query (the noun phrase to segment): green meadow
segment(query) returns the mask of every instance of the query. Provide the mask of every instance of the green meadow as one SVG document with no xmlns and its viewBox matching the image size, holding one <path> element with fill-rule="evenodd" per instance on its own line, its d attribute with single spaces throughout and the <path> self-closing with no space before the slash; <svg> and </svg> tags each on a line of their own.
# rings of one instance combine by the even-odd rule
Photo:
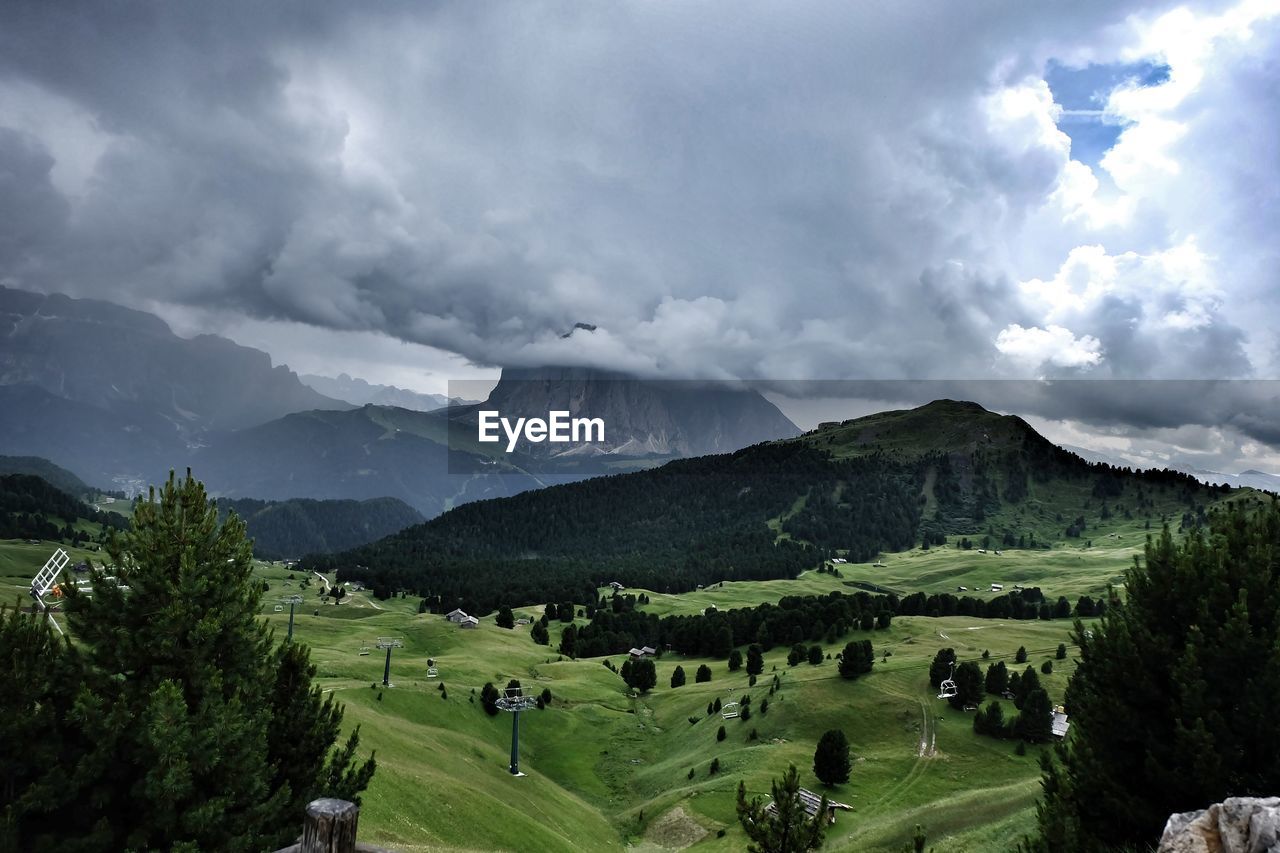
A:
<svg viewBox="0 0 1280 853">
<path fill-rule="evenodd" d="M 256 572 L 266 584 L 262 615 L 283 640 L 289 615 L 282 596 L 303 595 L 295 616 L 295 638 L 311 648 L 320 686 L 344 703 L 346 727 L 360 726 L 363 751 L 376 750 L 379 768 L 362 804 L 361 839 L 399 851 L 454 850 L 742 850 L 747 840 L 736 822 L 733 800 L 740 779 L 754 795 L 767 795 L 770 782 L 794 762 L 806 786 L 850 806 L 828 832 L 828 850 L 899 851 L 920 822 L 939 851 L 999 851 L 1032 826 L 1039 779 L 1037 746 L 1018 757 L 1015 743 L 974 736 L 969 714 L 953 710 L 928 686 L 927 665 L 940 647 L 955 647 L 961 660 L 1007 660 L 1023 645 L 1037 670 L 1069 636 L 1069 622 L 897 617 L 889 629 L 848 635 L 824 650 L 833 657 L 848 639 L 871 638 L 878 660 L 872 673 L 854 682 L 839 678 L 834 659 L 788 667 L 785 646 L 766 653 L 765 671 L 753 688 L 744 672 L 730 673 L 724 661 L 665 655 L 658 662 L 658 687 L 635 698 L 601 659 L 563 660 L 555 651 L 563 625 L 552 621 L 550 648 L 532 643 L 527 626 L 501 630 L 489 616 L 474 631 L 459 628 L 438 615 L 417 613 L 417 597 L 375 600 L 366 592 L 350 592 L 339 605 L 323 601 L 321 578 L 277 564 L 258 563 Z M 905 590 L 941 591 L 993 582 L 1040 584 L 1048 595 L 1098 593 L 1131 562 L 1136 542 L 1101 548 L 979 554 L 949 547 L 884 556 L 884 567 L 842 565 L 840 577 L 810 570 L 794 581 L 724 583 L 676 597 L 650 592 L 649 610 L 662 614 L 750 606 L 786 596 L 856 591 L 849 584 L 865 580 Z M 521 778 L 507 773 L 512 718 L 484 714 L 477 695 L 485 681 L 503 687 L 511 677 L 554 696 L 549 708 L 521 713 Z M 850 782 L 825 790 L 812 774 L 813 749 L 824 730 L 844 729 L 856 759 Z M 0 542 L 0 585 L 16 598 L 55 545 Z M 706 714 L 708 703 L 737 701 L 748 694 L 753 712 L 748 720 Z M 1043 679 L 1053 701 L 1061 701 L 1074 654 Z M 379 636 L 402 639 L 392 654 L 390 689 L 381 686 L 385 654 L 374 646 Z M 672 690 L 669 677 L 677 664 L 685 668 L 689 683 Z M 704 662 L 713 670 L 712 682 L 694 683 L 694 671 Z M 515 607 L 516 616 L 538 617 L 541 606 Z M 427 678 L 427 658 L 436 660 L 439 677 Z"/>
</svg>

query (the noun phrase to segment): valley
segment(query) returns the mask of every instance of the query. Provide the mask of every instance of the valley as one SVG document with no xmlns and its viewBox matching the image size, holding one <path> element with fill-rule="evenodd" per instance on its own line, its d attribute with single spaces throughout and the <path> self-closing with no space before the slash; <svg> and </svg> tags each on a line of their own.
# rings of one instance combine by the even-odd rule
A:
<svg viewBox="0 0 1280 853">
<path fill-rule="evenodd" d="M 602 661 L 620 665 L 625 656 L 569 660 L 555 651 L 566 624 L 551 619 L 549 647 L 532 643 L 527 625 L 503 630 L 487 615 L 475 630 L 463 630 L 437 614 L 419 613 L 416 596 L 376 600 L 366 591 L 349 593 L 340 604 L 320 603 L 320 579 L 312 575 L 295 618 L 295 638 L 311 647 L 318 683 L 346 706 L 345 727 L 361 726 L 362 745 L 376 750 L 379 768 L 365 797 L 361 838 L 399 851 L 509 849 L 659 849 L 741 850 L 745 843 L 732 805 L 738 778 L 755 794 L 767 793 L 770 780 L 794 762 L 810 790 L 824 790 L 811 773 L 814 742 L 825 729 L 841 728 L 851 740 L 855 762 L 851 780 L 828 791 L 833 799 L 852 805 L 829 831 L 830 850 L 899 850 L 919 822 L 940 850 L 991 850 L 1012 833 L 1030 832 L 1039 782 L 1036 745 L 1018 757 L 1014 742 L 978 737 L 971 729 L 972 715 L 950 709 L 928 685 L 928 663 L 940 648 L 954 647 L 961 660 L 1007 660 L 1023 645 L 1036 668 L 1069 638 L 1070 621 L 896 617 L 888 630 L 853 631 L 823 649 L 834 656 L 849 639 L 869 638 L 877 654 L 873 673 L 851 682 L 839 677 L 834 660 L 788 667 L 785 644 L 766 652 L 764 672 L 753 689 L 743 671 L 728 673 L 724 660 L 665 654 L 657 661 L 658 687 L 636 698 Z M 948 547 L 884 557 L 885 569 L 841 565 L 842 578 L 810 570 L 794 580 L 728 582 L 680 595 L 628 588 L 652 601 L 640 608 L 664 615 L 753 606 L 786 596 L 852 592 L 847 582 L 856 575 L 914 590 L 913 571 L 928 590 L 946 562 L 973 563 L 964 576 L 983 574 L 980 557 Z M 1090 581 L 1073 577 L 1072 563 L 1053 552 L 1008 555 L 1006 565 L 1040 579 L 1048 596 L 1069 586 L 1095 594 L 1132 558 L 1133 546 L 1090 555 Z M 510 677 L 553 694 L 549 708 L 522 713 L 521 766 L 527 777 L 513 778 L 506 772 L 510 719 L 485 715 L 476 696 L 485 681 L 503 686 Z M 255 573 L 268 584 L 262 615 L 283 638 L 289 610 L 275 611 L 279 597 L 299 591 L 305 572 L 261 562 Z M 0 544 L 0 581 L 14 598 L 50 549 L 48 545 Z M 709 702 L 771 698 L 767 713 L 728 721 L 705 713 Z M 390 690 L 380 686 L 384 659 L 379 649 L 360 655 L 379 636 L 401 636 L 405 647 L 393 651 Z M 691 674 L 702 663 L 712 668 L 712 681 L 669 688 L 670 675 L 678 664 Z M 1071 657 L 1042 679 L 1054 701 L 1061 701 Z M 538 617 L 543 605 L 514 606 L 516 616 Z M 439 677 L 426 677 L 426 659 L 435 659 Z M 721 771 L 709 776 L 709 764 L 718 757 Z M 768 696 L 775 675 L 781 688 Z M 715 740 L 722 723 L 728 737 Z"/>
<path fill-rule="evenodd" d="M 1218 490 L 1173 472 L 1136 472 L 1088 464 L 1048 444 L 1021 421 L 942 400 L 908 413 L 891 413 L 728 454 L 673 462 L 660 468 L 476 502 L 346 551 L 289 562 L 254 561 L 254 578 L 264 586 L 261 615 L 280 643 L 290 620 L 285 596 L 299 595 L 293 637 L 310 648 L 318 687 L 345 707 L 344 731 L 360 726 L 361 748 L 375 750 L 379 768 L 364 796 L 360 838 L 394 850 L 742 850 L 747 841 L 734 810 L 738 781 L 758 797 L 793 763 L 804 786 L 849 806 L 828 830 L 827 849 L 899 852 L 919 823 L 937 850 L 1000 851 L 1033 828 L 1042 775 L 1037 758 L 1050 746 L 977 735 L 972 713 L 953 708 L 930 682 L 930 665 L 942 649 L 954 649 L 958 662 L 1035 669 L 1051 703 L 1061 703 L 1077 661 L 1070 617 L 1080 603 L 1124 596 L 1123 576 L 1153 529 L 1192 529 L 1227 503 L 1260 499 L 1251 489 Z M 521 778 L 507 773 L 511 718 L 485 712 L 481 689 L 513 680 L 552 701 L 521 716 Z M 0 591 L 18 600 L 56 543 L 0 542 Z M 848 781 L 826 789 L 814 774 L 814 744 L 832 728 L 847 735 L 854 765 Z M 674 643 L 656 659 L 656 686 L 636 693 L 619 677 L 630 645 Z M 253 522 L 310 512 L 327 534 L 338 534 L 331 518 L 301 502 L 226 501 Z M 753 641 L 765 646 L 758 679 L 715 655 L 692 652 L 719 644 L 745 654 Z M 840 677 L 837 654 L 862 639 L 871 642 L 872 670 L 856 679 Z M 850 620 L 797 622 L 790 609 L 844 602 Z M 385 688 L 379 638 L 398 638 Z M 465 629 L 443 615 L 458 606 L 477 618 Z M 937 422 L 939 431 L 913 439 L 912 421 Z M 103 559 L 91 546 L 69 549 L 73 561 Z M 725 715 L 715 704 L 748 703 L 752 712 Z M 535 643 L 532 628 L 546 615 L 546 645 Z M 797 642 L 809 659 L 788 663 Z M 498 626 L 508 607 L 515 627 Z M 688 678 L 673 686 L 677 666 Z"/>
</svg>

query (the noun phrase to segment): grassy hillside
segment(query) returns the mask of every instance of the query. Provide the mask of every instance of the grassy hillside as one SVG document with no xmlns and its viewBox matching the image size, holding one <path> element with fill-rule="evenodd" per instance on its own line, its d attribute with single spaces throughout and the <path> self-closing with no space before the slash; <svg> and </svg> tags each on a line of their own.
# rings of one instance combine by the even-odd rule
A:
<svg viewBox="0 0 1280 853">
<path fill-rule="evenodd" d="M 766 673 L 752 690 L 744 673 L 729 674 L 723 661 L 667 656 L 658 662 L 658 688 L 638 700 L 627 697 L 621 680 L 597 659 L 569 661 L 530 641 L 525 627 L 506 632 L 485 618 L 477 631 L 462 631 L 435 614 L 418 615 L 414 598 L 372 603 L 358 594 L 352 604 L 312 606 L 297 618 L 296 636 L 312 645 L 324 685 L 338 692 L 369 745 L 378 749 L 380 770 L 368 794 L 362 825 L 366 839 L 398 849 L 603 849 L 698 838 L 698 850 L 742 850 L 745 842 L 734 817 L 733 795 L 739 777 L 758 794 L 793 761 L 802 771 L 807 787 L 819 787 L 811 772 L 813 746 L 825 729 L 839 727 L 849 734 L 857 760 L 852 780 L 830 793 L 855 807 L 832 830 L 830 849 L 895 850 L 907 839 L 914 821 L 925 823 L 942 850 L 984 850 L 1008 828 L 1027 829 L 1038 784 L 1035 747 L 1017 757 L 1011 743 L 975 737 L 969 717 L 937 701 L 927 683 L 927 663 L 942 646 L 956 647 L 962 659 L 977 659 L 984 649 L 1010 662 L 1019 645 L 1027 646 L 1037 667 L 1067 635 L 1067 624 L 995 620 L 902 618 L 886 631 L 869 633 L 878 654 L 893 653 L 872 675 L 853 683 L 837 677 L 834 661 L 788 668 L 783 647 L 766 655 Z M 509 717 L 489 718 L 470 698 L 486 680 L 502 685 L 512 676 L 555 696 L 549 709 L 522 714 L 522 768 L 529 777 L 514 780 L 505 771 L 510 732 Z M 705 715 L 707 703 L 751 694 L 757 709 L 776 673 L 783 684 L 765 713 L 744 721 Z M 382 654 L 359 655 L 360 648 L 382 634 L 402 636 L 406 647 L 393 653 L 392 690 L 381 689 Z M 1060 701 L 1069 663 L 1058 662 L 1057 672 L 1046 678 L 1052 696 Z M 427 657 L 436 659 L 448 699 L 424 676 Z M 677 663 L 690 672 L 690 684 L 674 690 L 666 686 Z M 694 684 L 692 672 L 703 661 L 715 671 L 712 683 Z M 751 583 L 736 584 L 742 603 L 751 601 Z M 777 591 L 764 587 L 753 598 L 769 601 Z M 721 773 L 707 775 L 712 758 L 720 758 Z M 282 628 L 287 612 L 266 616 Z M 723 723 L 729 737 L 717 743 L 716 730 Z M 552 622 L 552 643 L 558 641 L 559 623 Z M 921 756 L 922 738 L 935 752 Z M 532 616 L 541 608 L 516 609 Z"/>
<path fill-rule="evenodd" d="M 567 661 L 554 652 L 564 625 L 551 621 L 551 647 L 534 645 L 525 626 L 500 630 L 488 616 L 474 632 L 461 630 L 436 614 L 418 614 L 418 597 L 374 599 L 366 591 L 350 592 L 338 605 L 319 593 L 336 579 L 264 562 L 256 570 L 267 585 L 262 615 L 283 638 L 289 614 L 280 597 L 299 592 L 305 597 L 295 616 L 295 637 L 311 646 L 323 690 L 335 692 L 346 706 L 346 727 L 360 725 L 363 745 L 377 750 L 379 768 L 361 814 L 361 838 L 398 850 L 598 850 L 690 847 L 699 851 L 739 851 L 746 845 L 732 808 L 738 779 L 759 795 L 793 762 L 801 770 L 804 786 L 818 790 L 811 759 L 817 739 L 830 727 L 847 732 L 856 760 L 851 780 L 828 793 L 853 807 L 830 831 L 827 850 L 898 851 L 921 822 L 939 851 L 1007 850 L 1010 838 L 1031 828 L 1038 787 L 1037 746 L 1018 757 L 1012 742 L 976 737 L 970 715 L 950 709 L 927 684 L 927 665 L 939 648 L 954 647 L 962 660 L 1011 660 L 1018 646 L 1026 646 L 1037 669 L 1068 636 L 1069 623 L 965 618 L 899 617 L 887 631 L 853 632 L 824 650 L 834 655 L 847 639 L 872 639 L 877 661 L 873 673 L 852 683 L 837 677 L 835 661 L 787 667 L 784 645 L 766 654 L 765 673 L 752 689 L 744 672 L 728 673 L 725 661 L 669 655 L 658 661 L 658 687 L 636 699 L 600 658 Z M 809 570 L 796 580 L 731 582 L 675 596 L 644 589 L 656 613 L 694 613 L 711 604 L 723 609 L 775 602 L 784 595 L 850 591 L 854 567 L 844 566 L 844 578 Z M 510 677 L 553 693 L 551 707 L 522 714 L 522 779 L 506 773 L 511 719 L 487 716 L 473 697 L 487 681 L 503 686 Z M 906 591 L 937 582 L 927 577 L 950 557 L 982 565 L 979 556 L 950 548 L 886 558 L 884 572 Z M 0 582 L 15 595 L 47 556 L 48 546 L 0 542 Z M 1047 594 L 1077 583 L 1076 570 L 1051 551 L 1023 555 L 1024 571 L 1041 573 Z M 1130 562 L 1136 542 L 1090 553 L 1089 576 L 1102 583 Z M 751 694 L 755 713 L 746 721 L 706 715 L 707 703 L 740 698 Z M 393 652 L 391 689 L 381 688 L 383 653 L 370 648 L 378 636 L 401 636 L 405 646 Z M 1060 702 L 1072 664 L 1068 659 L 1043 678 L 1053 700 Z M 685 687 L 669 688 L 670 674 L 680 664 L 690 676 Z M 704 662 L 714 671 L 711 683 L 695 683 L 692 673 Z M 516 615 L 537 616 L 542 605 L 515 607 Z M 426 659 L 436 659 L 440 677 L 426 678 Z M 719 775 L 708 774 L 714 758 L 722 763 Z M 767 696 L 775 674 L 782 688 Z M 715 739 L 722 724 L 728 737 Z"/>
<path fill-rule="evenodd" d="M 822 428 L 793 440 L 768 443 L 731 454 L 673 462 L 655 470 L 597 479 L 469 505 L 376 543 L 309 562 L 311 568 L 334 569 L 385 589 L 406 589 L 429 598 L 437 613 L 459 606 L 483 613 L 502 605 L 531 600 L 558 601 L 610 580 L 680 594 L 720 581 L 785 579 L 835 555 L 874 568 L 891 554 L 909 555 L 914 547 L 949 544 L 967 552 L 1001 550 L 1013 563 L 1046 550 L 1063 553 L 1064 566 L 1090 563 L 1084 552 L 1122 542 L 1139 544 L 1146 531 L 1167 522 L 1180 529 L 1205 523 L 1208 508 L 1229 493 L 1170 470 L 1136 472 L 1087 462 L 1049 443 L 1020 419 L 991 413 L 972 403 L 938 401 L 914 410 L 884 413 Z M 971 556 L 937 564 L 939 581 L 951 571 L 957 586 L 982 582 L 982 571 L 969 572 Z M 523 562 L 519 574 L 508 569 L 516 559 Z"/>
<path fill-rule="evenodd" d="M 1144 476 L 1088 464 L 1050 448 L 1018 422 L 950 403 L 929 413 L 944 436 L 913 456 L 912 426 L 870 434 L 858 422 L 833 428 L 829 450 L 813 443 L 816 436 L 468 507 L 340 559 L 312 562 L 326 573 L 262 562 L 256 572 L 267 585 L 261 614 L 283 638 L 290 614 L 281 597 L 301 593 L 294 636 L 311 647 L 321 686 L 345 703 L 347 727 L 361 726 L 363 747 L 376 749 L 380 768 L 364 798 L 361 838 L 397 850 L 743 850 L 747 841 L 735 818 L 734 795 L 739 779 L 758 796 L 794 762 L 809 789 L 822 789 L 812 772 L 813 747 L 828 728 L 846 732 L 856 757 L 851 780 L 827 792 L 851 807 L 829 831 L 826 850 L 900 851 L 919 822 L 937 851 L 1004 851 L 1033 826 L 1042 749 L 974 735 L 971 714 L 951 709 L 928 683 L 928 665 L 940 648 L 955 648 L 961 661 L 1007 661 L 1023 646 L 1037 671 L 1069 637 L 1067 620 L 898 616 L 887 629 L 850 631 L 822 650 L 833 657 L 851 639 L 873 642 L 874 672 L 852 682 L 839 677 L 834 659 L 788 667 L 786 643 L 766 652 L 764 673 L 753 688 L 744 671 L 729 673 L 725 660 L 666 654 L 657 663 L 657 688 L 634 697 L 602 658 L 564 659 L 556 651 L 566 624 L 552 620 L 549 647 L 533 643 L 528 625 L 505 631 L 486 615 L 477 630 L 464 630 L 419 607 L 442 604 L 441 584 L 451 576 L 460 590 L 491 583 L 485 599 L 513 605 L 516 616 L 537 617 L 548 600 L 593 605 L 607 582 L 618 578 L 647 599 L 639 609 L 661 616 L 750 607 L 790 596 L 856 592 L 869 586 L 905 594 L 957 592 L 989 600 L 991 583 L 1039 586 L 1047 598 L 1102 595 L 1139 553 L 1149 525 L 1195 526 L 1225 495 L 1176 476 Z M 830 531 L 885 518 L 861 514 L 891 492 L 918 509 L 914 536 L 899 550 L 871 549 L 830 573 L 813 570 L 820 560 L 847 559 L 857 550 L 839 546 Z M 506 773 L 512 719 L 483 713 L 478 692 L 487 681 L 502 687 L 511 677 L 554 696 L 548 708 L 521 714 L 521 779 Z M 0 542 L 0 586 L 19 596 L 52 547 Z M 323 592 L 362 573 L 351 571 L 357 556 L 369 560 L 384 596 L 399 587 L 412 593 L 379 599 L 354 587 L 337 603 Z M 1075 660 L 1073 649 L 1042 680 L 1053 702 L 1061 702 Z M 751 719 L 707 715 L 708 704 L 752 697 Z M 390 689 L 381 686 L 384 659 L 373 643 L 388 635 L 404 641 L 393 653 Z M 766 566 L 775 553 L 787 556 L 779 575 L 747 575 L 744 566 Z M 568 581 L 546 596 L 544 570 Z M 684 687 L 668 686 L 677 664 L 688 673 Z M 693 674 L 705 663 L 713 680 L 697 684 Z M 429 657 L 439 666 L 438 679 L 425 675 Z M 395 571 L 378 576 L 376 558 Z"/>
</svg>

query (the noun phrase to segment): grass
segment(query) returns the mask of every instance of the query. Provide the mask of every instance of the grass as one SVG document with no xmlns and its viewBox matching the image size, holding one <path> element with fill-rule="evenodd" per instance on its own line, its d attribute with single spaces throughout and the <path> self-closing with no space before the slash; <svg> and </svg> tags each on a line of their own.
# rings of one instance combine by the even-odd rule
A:
<svg viewBox="0 0 1280 853">
<path fill-rule="evenodd" d="M 313 575 L 295 619 L 295 638 L 310 645 L 320 684 L 345 704 L 345 727 L 360 726 L 363 751 L 376 750 L 380 768 L 364 798 L 360 832 L 363 840 L 400 851 L 489 850 L 657 849 L 660 843 L 708 851 L 740 851 L 747 843 L 733 810 L 738 780 L 761 796 L 790 763 L 798 765 L 805 787 L 821 788 L 812 773 L 812 750 L 824 730 L 841 727 L 850 739 L 856 760 L 851 781 L 828 792 L 853 807 L 829 831 L 827 850 L 898 851 L 909 839 L 915 822 L 927 826 L 931 846 L 951 851 L 999 850 L 1032 826 L 1039 779 L 1037 746 L 1017 757 L 1014 743 L 976 737 L 968 715 L 937 700 L 927 681 L 927 665 L 940 647 L 955 647 L 961 659 L 1011 659 L 1018 646 L 1029 648 L 1036 669 L 1068 635 L 1068 622 L 899 617 L 888 630 L 852 634 L 824 650 L 834 656 L 846 640 L 869 636 L 878 654 L 875 672 L 853 683 L 837 677 L 835 661 L 787 667 L 785 646 L 766 653 L 765 673 L 752 689 L 744 672 L 728 673 L 725 661 L 666 655 L 658 661 L 658 688 L 636 699 L 599 659 L 563 660 L 553 650 L 563 626 L 552 622 L 552 648 L 532 643 L 526 625 L 504 631 L 486 617 L 475 631 L 461 630 L 437 615 L 417 614 L 417 598 L 376 601 L 357 591 L 340 604 L 319 604 L 320 580 Z M 1091 552 L 1077 565 L 1074 552 L 1027 552 L 1012 559 L 942 549 L 888 556 L 875 578 L 908 589 L 944 589 L 1019 572 L 1040 579 L 1047 592 L 1094 589 L 1131 559 L 1132 543 Z M 650 610 L 663 614 L 747 606 L 789 595 L 841 591 L 867 567 L 844 566 L 844 579 L 810 571 L 794 581 L 727 583 L 677 597 L 650 593 Z M 521 714 L 521 779 L 506 772 L 512 719 L 486 716 L 479 705 L 478 690 L 488 680 L 501 687 L 512 677 L 554 695 L 550 708 Z M 298 592 L 303 573 L 277 564 L 257 563 L 256 574 L 268 584 L 262 616 L 282 639 L 290 614 L 273 610 L 281 595 Z M 0 542 L 0 581 L 18 593 L 53 546 Z M 746 721 L 706 716 L 707 703 L 739 698 L 751 694 L 754 714 Z M 384 653 L 358 654 L 378 636 L 400 636 L 405 646 L 393 651 L 390 689 L 381 688 Z M 713 681 L 667 687 L 676 664 L 691 673 L 703 662 L 712 667 Z M 1072 663 L 1068 659 L 1043 679 L 1054 701 L 1060 701 Z M 781 681 L 765 715 L 758 711 L 775 674 Z M 921 738 L 932 731 L 936 753 L 921 755 Z M 426 659 L 436 659 L 440 677 L 426 678 Z M 541 607 L 525 606 L 516 614 L 537 615 Z M 722 763 L 718 775 L 708 774 L 714 757 Z M 715 740 L 720 724 L 729 736 Z"/>
</svg>

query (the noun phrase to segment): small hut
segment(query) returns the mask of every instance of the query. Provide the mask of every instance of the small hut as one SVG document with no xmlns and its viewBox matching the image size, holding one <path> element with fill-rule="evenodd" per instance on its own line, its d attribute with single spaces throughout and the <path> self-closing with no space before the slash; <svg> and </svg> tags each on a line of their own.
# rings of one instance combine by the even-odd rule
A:
<svg viewBox="0 0 1280 853">
<path fill-rule="evenodd" d="M 822 799 L 821 795 L 800 787 L 798 794 L 806 814 L 811 818 L 817 815 Z M 836 809 L 852 810 L 851 806 L 831 800 L 827 800 L 828 824 L 834 824 L 836 817 Z M 766 814 L 776 814 L 776 805 L 773 801 L 766 808 Z"/>
</svg>

